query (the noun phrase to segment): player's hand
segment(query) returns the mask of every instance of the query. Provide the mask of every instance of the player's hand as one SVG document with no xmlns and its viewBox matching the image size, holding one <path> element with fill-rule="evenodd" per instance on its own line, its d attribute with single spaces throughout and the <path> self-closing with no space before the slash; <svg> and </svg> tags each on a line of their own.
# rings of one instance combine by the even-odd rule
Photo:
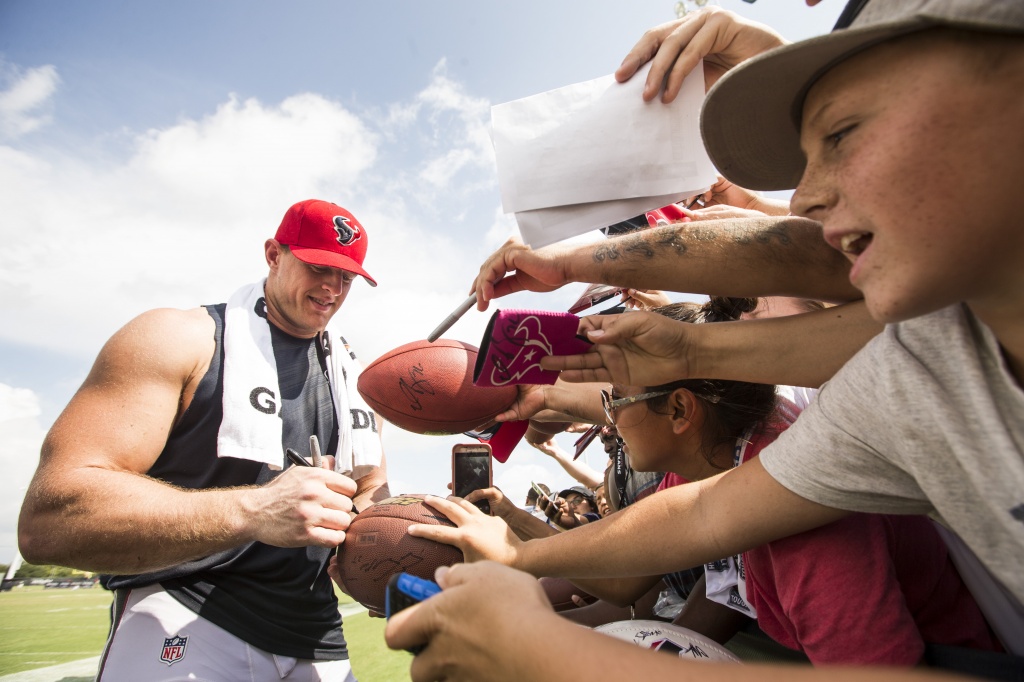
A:
<svg viewBox="0 0 1024 682">
<path fill-rule="evenodd" d="M 344 541 L 353 508 L 352 497 L 356 492 L 356 484 L 351 478 L 324 468 L 292 466 L 266 485 L 246 490 L 242 502 L 251 539 L 279 547 L 300 547 L 305 546 L 336 547 Z"/>
<path fill-rule="evenodd" d="M 424 501 L 428 505 L 437 510 L 454 523 L 457 527 L 413 524 L 408 527 L 408 533 L 413 536 L 429 539 L 458 547 L 463 553 L 467 561 L 493 560 L 514 567 L 522 543 L 502 518 L 485 514 L 467 500 L 453 496 L 446 499 L 427 495 Z"/>
<path fill-rule="evenodd" d="M 595 343 L 589 352 L 581 355 L 549 356 L 542 359 L 541 366 L 545 369 L 560 370 L 560 379 L 571 382 L 608 382 L 632 386 L 651 386 L 689 377 L 690 358 L 700 326 L 677 321 L 656 313 L 646 312 L 631 312 L 617 315 L 593 315 L 582 318 L 579 330 Z"/>
<path fill-rule="evenodd" d="M 443 589 L 441 593 L 391 616 L 385 631 L 385 641 L 390 648 L 399 650 L 426 644 L 426 648 L 412 660 L 410 675 L 413 682 L 432 682 L 436 680 L 463 682 L 492 679 L 496 669 L 502 671 L 502 679 L 534 679 L 536 664 L 522 649 L 495 644 L 522 638 L 524 623 L 533 624 L 547 616 L 553 628 L 565 627 L 555 614 L 537 580 L 527 574 L 490 562 L 439 567 L 434 578 Z"/>
<path fill-rule="evenodd" d="M 768 26 L 747 20 L 732 12 L 710 5 L 698 11 L 687 13 L 683 18 L 660 25 L 647 31 L 627 55 L 614 75 L 619 82 L 626 82 L 645 62 L 652 61 L 643 92 L 643 101 L 652 101 L 664 89 L 661 100 L 666 103 L 673 101 L 678 94 L 684 79 L 703 58 L 706 88 L 710 88 L 725 72 L 747 59 L 784 44 L 785 40 Z"/>
<path fill-rule="evenodd" d="M 490 300 L 523 290 L 543 293 L 557 289 L 570 281 L 565 265 L 567 259 L 563 257 L 565 251 L 564 247 L 553 246 L 536 251 L 525 245 L 518 238 L 512 237 L 484 262 L 472 286 L 477 296 L 477 308 L 481 311 L 486 310 Z"/>
<path fill-rule="evenodd" d="M 338 558 L 336 554 L 332 554 L 327 565 L 327 572 L 329 576 L 339 588 L 343 592 L 348 595 L 351 596 L 342 579 L 340 569 L 338 565 Z"/>
</svg>

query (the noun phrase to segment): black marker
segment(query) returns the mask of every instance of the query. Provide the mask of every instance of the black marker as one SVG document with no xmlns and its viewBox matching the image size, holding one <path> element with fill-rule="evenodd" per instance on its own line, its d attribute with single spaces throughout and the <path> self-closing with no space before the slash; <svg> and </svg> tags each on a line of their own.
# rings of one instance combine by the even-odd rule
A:
<svg viewBox="0 0 1024 682">
<path fill-rule="evenodd" d="M 308 467 L 312 467 L 313 465 L 291 448 L 286 448 L 286 456 L 294 465 Z"/>
</svg>

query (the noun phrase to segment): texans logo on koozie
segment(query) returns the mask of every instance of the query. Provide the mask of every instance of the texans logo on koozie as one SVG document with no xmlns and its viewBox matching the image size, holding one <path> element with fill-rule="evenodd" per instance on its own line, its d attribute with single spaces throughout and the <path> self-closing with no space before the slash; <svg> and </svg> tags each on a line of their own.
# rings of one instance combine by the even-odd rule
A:
<svg viewBox="0 0 1024 682">
<path fill-rule="evenodd" d="M 350 224 L 350 219 L 343 216 L 334 216 L 333 221 L 335 230 L 338 236 L 337 239 L 338 243 L 344 246 L 349 246 L 361 237 L 361 228 L 356 224 Z"/>
<path fill-rule="evenodd" d="M 170 666 L 174 663 L 182 659 L 185 653 L 188 637 L 176 636 L 164 639 L 164 643 L 161 651 L 160 660 Z"/>
<path fill-rule="evenodd" d="M 497 387 L 520 383 L 539 384 L 554 384 L 559 372 L 540 368 L 540 360 L 545 356 L 584 353 L 590 344 L 576 336 L 579 325 L 579 318 L 573 314 L 544 311 L 514 310 L 498 310 L 492 317 L 487 327 L 474 371 L 474 385 Z"/>
</svg>

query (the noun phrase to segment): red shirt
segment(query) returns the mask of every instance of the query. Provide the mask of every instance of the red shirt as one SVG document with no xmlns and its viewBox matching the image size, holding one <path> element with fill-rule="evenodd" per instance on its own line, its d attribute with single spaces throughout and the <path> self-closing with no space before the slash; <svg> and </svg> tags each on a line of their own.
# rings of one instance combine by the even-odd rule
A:
<svg viewBox="0 0 1024 682">
<path fill-rule="evenodd" d="M 766 544 L 744 553 L 747 598 L 757 611 L 758 625 L 769 637 L 789 648 L 802 651 L 815 664 L 852 664 L 915 665 L 921 660 L 926 642 L 998 651 L 1002 650 L 949 558 L 946 547 L 928 517 L 856 513 L 829 525 Z M 743 452 L 744 462 L 754 457 L 789 425 L 784 423 L 755 434 Z M 688 482 L 669 472 L 661 483 L 661 489 Z"/>
</svg>

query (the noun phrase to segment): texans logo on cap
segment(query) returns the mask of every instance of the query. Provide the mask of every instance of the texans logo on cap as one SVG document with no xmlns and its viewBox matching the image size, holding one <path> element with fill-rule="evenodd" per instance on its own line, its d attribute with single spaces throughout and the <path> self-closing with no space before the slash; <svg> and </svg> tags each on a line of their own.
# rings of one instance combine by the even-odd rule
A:
<svg viewBox="0 0 1024 682">
<path fill-rule="evenodd" d="M 354 226 L 350 224 L 350 220 L 343 216 L 334 216 L 333 220 L 334 226 L 338 236 L 337 239 L 338 243 L 344 246 L 350 245 L 361 237 L 361 233 L 358 225 Z"/>
</svg>

